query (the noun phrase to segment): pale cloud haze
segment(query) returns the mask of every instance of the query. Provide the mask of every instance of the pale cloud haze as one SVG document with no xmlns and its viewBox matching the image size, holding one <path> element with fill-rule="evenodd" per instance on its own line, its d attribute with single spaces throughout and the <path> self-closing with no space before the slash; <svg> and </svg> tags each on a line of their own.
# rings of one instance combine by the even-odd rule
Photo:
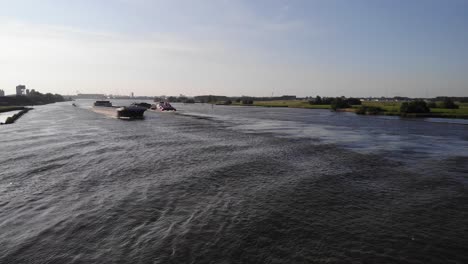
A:
<svg viewBox="0 0 468 264">
<path fill-rule="evenodd" d="M 61 94 L 96 93 L 151 95 L 189 95 L 210 94 L 262 96 L 292 94 L 303 96 L 314 96 L 318 94 L 326 96 L 436 96 L 441 95 L 468 96 L 468 61 L 467 4 L 462 1 L 413 1 L 409 4 L 401 1 L 142 1 L 109 0 L 93 1 L 0 1 L 0 89 L 13 94 L 16 84 L 26 84 L 28 88 Z"/>
</svg>

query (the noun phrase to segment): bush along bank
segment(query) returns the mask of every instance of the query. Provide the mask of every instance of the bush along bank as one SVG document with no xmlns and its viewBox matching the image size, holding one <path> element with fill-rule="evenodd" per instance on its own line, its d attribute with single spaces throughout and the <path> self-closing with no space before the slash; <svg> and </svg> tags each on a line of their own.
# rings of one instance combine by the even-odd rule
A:
<svg viewBox="0 0 468 264">
<path fill-rule="evenodd" d="M 364 105 L 360 107 L 354 108 L 355 114 L 374 114 L 381 115 L 398 116 L 412 118 L 425 118 L 429 117 L 444 118 L 457 118 L 468 119 L 468 108 L 457 105 L 455 107 L 450 105 L 449 103 L 445 103 L 445 108 L 438 108 L 430 107 L 436 105 L 431 102 L 427 103 L 421 100 L 417 100 L 410 102 L 404 102 L 398 105 L 392 106 L 385 106 L 383 103 L 379 105 L 374 104 L 372 105 Z M 451 107 L 453 108 L 446 108 Z"/>
<path fill-rule="evenodd" d="M 357 108 L 355 112 L 356 114 L 365 115 L 376 115 L 381 113 L 385 111 L 381 108 L 376 106 L 365 106 L 363 105 L 358 108 Z"/>
<path fill-rule="evenodd" d="M 23 115 L 29 111 L 33 109 L 34 108 L 24 108 L 24 109 L 10 117 L 7 118 L 5 122 L 6 123 L 0 123 L 1 125 L 12 124 Z"/>
</svg>

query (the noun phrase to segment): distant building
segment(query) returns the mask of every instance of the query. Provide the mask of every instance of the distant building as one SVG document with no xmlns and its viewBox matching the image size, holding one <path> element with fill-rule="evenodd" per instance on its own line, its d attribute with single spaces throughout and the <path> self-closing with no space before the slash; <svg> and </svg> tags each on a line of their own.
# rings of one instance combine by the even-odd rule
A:
<svg viewBox="0 0 468 264">
<path fill-rule="evenodd" d="M 25 95 L 26 86 L 24 85 L 19 85 L 17 86 L 16 87 L 16 95 L 18 96 Z"/>
<path fill-rule="evenodd" d="M 0 95 L 1 97 L 5 96 L 5 94 L 4 90 L 0 89 Z"/>
<path fill-rule="evenodd" d="M 131 98 L 134 98 L 134 94 L 135 93 L 131 92 Z"/>
</svg>

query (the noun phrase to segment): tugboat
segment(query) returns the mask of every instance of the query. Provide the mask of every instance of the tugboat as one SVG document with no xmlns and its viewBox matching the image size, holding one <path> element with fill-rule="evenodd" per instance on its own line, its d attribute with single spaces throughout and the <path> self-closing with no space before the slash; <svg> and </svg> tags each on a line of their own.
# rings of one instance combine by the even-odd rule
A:
<svg viewBox="0 0 468 264">
<path fill-rule="evenodd" d="M 127 106 L 117 108 L 117 118 L 134 119 L 143 119 L 144 117 L 143 115 L 147 108 L 139 106 L 133 105 L 131 105 L 126 107 Z"/>
<path fill-rule="evenodd" d="M 159 102 L 159 103 L 151 105 L 151 110 L 160 111 L 176 111 L 176 109 L 168 102 Z"/>
<path fill-rule="evenodd" d="M 133 103 L 132 102 L 132 106 L 137 106 L 142 107 L 148 109 L 152 108 L 151 107 L 151 104 L 143 102 L 139 103 L 135 103 L 137 102 Z"/>
</svg>

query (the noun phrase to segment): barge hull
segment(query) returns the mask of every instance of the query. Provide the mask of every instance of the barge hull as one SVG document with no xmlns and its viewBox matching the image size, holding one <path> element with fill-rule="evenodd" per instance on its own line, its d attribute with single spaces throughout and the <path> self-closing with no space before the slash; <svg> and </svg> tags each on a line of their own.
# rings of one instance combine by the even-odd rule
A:
<svg viewBox="0 0 468 264">
<path fill-rule="evenodd" d="M 143 115 L 146 110 L 147 109 L 142 108 L 132 107 L 114 107 L 116 106 L 108 107 L 102 107 L 96 106 L 92 108 L 92 112 L 93 111 L 97 113 L 102 114 L 109 117 L 123 119 L 143 119 L 145 115 Z"/>
</svg>

